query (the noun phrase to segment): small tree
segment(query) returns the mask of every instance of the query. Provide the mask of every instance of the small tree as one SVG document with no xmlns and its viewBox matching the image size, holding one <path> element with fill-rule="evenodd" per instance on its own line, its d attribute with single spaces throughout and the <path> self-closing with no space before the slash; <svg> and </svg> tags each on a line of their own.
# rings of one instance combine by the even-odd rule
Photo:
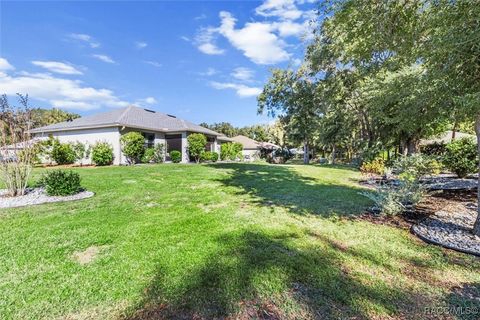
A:
<svg viewBox="0 0 480 320">
<path fill-rule="evenodd" d="M 122 150 L 127 159 L 130 164 L 140 162 L 145 151 L 145 140 L 141 133 L 132 131 L 126 134 L 122 135 L 121 140 Z"/>
<path fill-rule="evenodd" d="M 193 157 L 198 164 L 202 153 L 205 152 L 205 147 L 207 143 L 207 139 L 205 135 L 200 133 L 196 133 L 188 136 L 187 141 L 188 139 L 188 149 L 189 155 Z"/>
<path fill-rule="evenodd" d="M 89 154 L 89 146 L 87 149 L 86 145 L 78 141 L 76 143 L 72 144 L 72 147 L 74 151 L 75 155 L 75 160 L 79 162 L 82 167 L 83 164 L 83 159 L 87 158 Z"/>
<path fill-rule="evenodd" d="M 155 145 L 154 149 L 153 162 L 156 163 L 163 163 L 165 160 L 165 146 L 163 143 L 159 143 Z"/>
<path fill-rule="evenodd" d="M 1 178 L 11 196 L 15 196 L 24 195 L 32 167 L 32 161 L 35 156 L 35 147 L 30 135 L 31 123 L 31 110 L 28 105 L 28 96 L 18 95 L 20 106 L 10 106 L 6 95 L 0 96 L 0 152 L 1 156 L 0 167 Z"/>
</svg>

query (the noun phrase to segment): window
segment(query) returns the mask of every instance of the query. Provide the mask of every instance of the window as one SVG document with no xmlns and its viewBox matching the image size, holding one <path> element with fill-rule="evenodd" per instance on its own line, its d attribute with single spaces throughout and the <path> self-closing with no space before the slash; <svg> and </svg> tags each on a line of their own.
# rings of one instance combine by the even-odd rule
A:
<svg viewBox="0 0 480 320">
<path fill-rule="evenodd" d="M 152 148 L 154 147 L 155 135 L 154 133 L 142 133 L 145 139 L 145 147 L 148 148 Z"/>
</svg>

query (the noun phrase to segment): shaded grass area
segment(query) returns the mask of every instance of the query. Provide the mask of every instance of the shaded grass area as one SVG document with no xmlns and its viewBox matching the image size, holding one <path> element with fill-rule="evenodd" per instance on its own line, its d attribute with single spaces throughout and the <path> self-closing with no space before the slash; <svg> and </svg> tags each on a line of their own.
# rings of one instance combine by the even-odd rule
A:
<svg viewBox="0 0 480 320">
<path fill-rule="evenodd" d="M 75 319 L 145 319 L 238 318 L 242 319 L 405 318 L 452 318 L 452 314 L 427 314 L 425 307 L 479 306 L 480 287 L 479 259 L 423 244 L 404 230 L 350 218 L 362 213 L 369 202 L 358 194 L 357 173 L 349 169 L 313 166 L 250 164 L 218 164 L 214 165 L 161 165 L 75 169 L 81 174 L 84 186 L 96 193 L 96 197 L 87 200 L 0 211 L 0 319 L 68 318 Z M 91 262 L 81 265 L 71 256 L 92 247 L 102 248 Z M 476 319 L 475 315 L 460 315 L 466 319 Z"/>
</svg>

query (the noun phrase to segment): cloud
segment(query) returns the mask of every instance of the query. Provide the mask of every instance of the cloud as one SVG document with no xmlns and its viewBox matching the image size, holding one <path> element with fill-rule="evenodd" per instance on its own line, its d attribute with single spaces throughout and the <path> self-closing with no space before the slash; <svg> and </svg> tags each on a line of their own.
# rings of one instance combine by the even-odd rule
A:
<svg viewBox="0 0 480 320">
<path fill-rule="evenodd" d="M 138 41 L 136 42 L 135 43 L 135 47 L 138 49 L 142 49 L 148 46 L 148 44 L 146 42 Z"/>
<path fill-rule="evenodd" d="M 202 14 L 198 16 L 194 17 L 194 20 L 202 20 L 207 18 L 206 14 L 202 13 L 204 14 Z"/>
<path fill-rule="evenodd" d="M 147 61 L 144 61 L 144 63 L 151 65 L 158 68 L 163 66 L 162 65 L 162 64 L 156 61 L 149 60 L 145 60 Z"/>
<path fill-rule="evenodd" d="M 185 36 L 181 36 L 180 39 L 185 40 L 183 41 L 190 42 L 191 41 L 189 37 Z"/>
<path fill-rule="evenodd" d="M 145 97 L 147 98 L 140 99 L 135 102 L 135 104 L 140 105 L 152 105 L 157 103 L 157 100 L 153 97 Z"/>
<path fill-rule="evenodd" d="M 255 13 L 261 16 L 268 17 L 277 17 L 284 20 L 295 20 L 301 17 L 303 13 L 302 11 L 298 9 L 296 5 L 294 0 L 266 0 L 263 4 L 256 8 Z"/>
<path fill-rule="evenodd" d="M 15 69 L 5 58 L 1 58 L 0 56 L 0 72 L 3 71 L 13 70 Z"/>
<path fill-rule="evenodd" d="M 218 73 L 218 71 L 214 68 L 209 67 L 205 72 L 200 72 L 199 74 L 202 76 L 212 76 Z"/>
<path fill-rule="evenodd" d="M 93 57 L 104 62 L 108 63 L 112 63 L 112 64 L 116 62 L 110 57 L 106 55 L 100 54 L 93 54 L 92 57 Z"/>
<path fill-rule="evenodd" d="M 217 31 L 219 31 L 215 28 L 210 27 L 208 28 L 202 28 L 195 38 L 195 43 L 197 44 L 197 48 L 202 52 L 209 55 L 219 55 L 224 54 L 225 50 L 218 48 L 214 42 L 216 37 Z"/>
<path fill-rule="evenodd" d="M 237 67 L 239 68 L 235 68 L 231 74 L 231 76 L 238 80 L 245 81 L 251 81 L 254 75 L 254 71 L 248 68 L 242 67 Z"/>
<path fill-rule="evenodd" d="M 228 12 L 220 11 L 221 24 L 217 31 L 228 39 L 231 44 L 236 48 L 243 51 L 244 55 L 255 63 L 268 65 L 277 63 L 288 60 L 291 56 L 284 48 L 287 44 L 273 32 L 276 29 L 269 23 L 252 22 L 246 23 L 244 27 L 239 29 L 235 29 L 236 19 Z"/>
<path fill-rule="evenodd" d="M 84 34 L 74 33 L 72 33 L 68 35 L 72 39 L 84 42 L 88 44 L 91 48 L 96 48 L 100 46 L 100 43 L 94 40 L 90 35 Z"/>
<path fill-rule="evenodd" d="M 83 74 L 82 72 L 78 70 L 74 67 L 72 65 L 61 62 L 53 61 L 40 61 L 36 60 L 31 62 L 32 64 L 46 69 L 52 72 L 61 74 L 72 75 L 79 75 Z"/>
<path fill-rule="evenodd" d="M 49 103 L 53 107 L 81 110 L 91 110 L 106 107 L 116 108 L 128 106 L 129 102 L 123 100 L 117 97 L 112 90 L 104 89 L 99 89 L 84 85 L 82 81 L 77 80 L 65 79 L 53 76 L 49 74 L 38 73 L 34 74 L 26 72 L 21 72 L 15 75 L 0 74 L 0 87 L 5 94 L 12 95 L 16 94 L 17 92 L 29 94 L 31 98 Z"/>
<path fill-rule="evenodd" d="M 232 89 L 236 91 L 237 96 L 244 98 L 245 97 L 251 97 L 258 96 L 262 91 L 262 89 L 257 87 L 250 87 L 242 84 L 230 83 L 210 82 L 210 86 L 217 90 Z"/>
</svg>

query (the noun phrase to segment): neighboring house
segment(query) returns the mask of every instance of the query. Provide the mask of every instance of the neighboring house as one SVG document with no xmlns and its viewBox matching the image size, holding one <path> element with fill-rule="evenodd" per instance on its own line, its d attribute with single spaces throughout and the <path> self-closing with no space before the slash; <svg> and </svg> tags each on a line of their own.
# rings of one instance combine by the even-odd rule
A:
<svg viewBox="0 0 480 320">
<path fill-rule="evenodd" d="M 420 141 L 420 145 L 426 145 L 434 143 L 442 143 L 447 144 L 453 141 L 453 131 L 447 131 L 435 137 L 428 139 L 424 139 Z M 457 132 L 459 131 L 455 132 L 454 140 L 458 140 L 464 138 L 476 139 L 476 136 L 471 134 L 459 132 Z"/>
<path fill-rule="evenodd" d="M 113 147 L 114 155 L 114 164 L 118 165 L 127 163 L 126 159 L 121 150 L 120 136 L 133 130 L 141 132 L 145 138 L 145 145 L 151 147 L 158 143 L 166 144 L 167 154 L 173 150 L 179 150 L 182 154 L 182 162 L 189 162 L 187 136 L 191 133 L 201 133 L 207 136 L 208 144 L 206 150 L 220 152 L 220 144 L 228 141 L 222 134 L 167 114 L 133 106 L 96 114 L 31 130 L 32 135 L 36 138 L 46 138 L 51 135 L 62 143 L 75 142 L 80 142 L 90 146 L 98 142 L 107 142 Z"/>
<path fill-rule="evenodd" d="M 263 149 L 272 150 L 280 147 L 276 145 L 268 142 L 259 142 L 252 139 L 248 137 L 242 135 L 238 135 L 230 139 L 236 142 L 241 143 L 243 146 L 242 154 L 245 160 L 254 160 L 260 158 L 262 148 Z"/>
</svg>

